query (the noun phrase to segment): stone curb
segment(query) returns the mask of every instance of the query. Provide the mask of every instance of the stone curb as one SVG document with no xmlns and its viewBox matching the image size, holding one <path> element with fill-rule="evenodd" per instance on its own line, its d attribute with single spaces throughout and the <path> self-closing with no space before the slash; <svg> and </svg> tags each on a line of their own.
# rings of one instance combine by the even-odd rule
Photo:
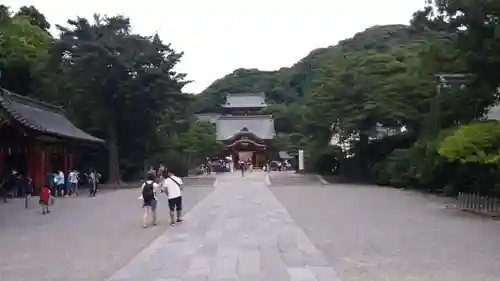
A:
<svg viewBox="0 0 500 281">
<path fill-rule="evenodd" d="M 267 186 L 271 186 L 271 182 L 270 178 L 268 174 L 266 174 L 265 177 L 265 182 Z"/>
<path fill-rule="evenodd" d="M 328 185 L 329 183 L 321 176 L 316 174 L 316 176 L 318 179 L 322 184 L 323 185 Z"/>
</svg>

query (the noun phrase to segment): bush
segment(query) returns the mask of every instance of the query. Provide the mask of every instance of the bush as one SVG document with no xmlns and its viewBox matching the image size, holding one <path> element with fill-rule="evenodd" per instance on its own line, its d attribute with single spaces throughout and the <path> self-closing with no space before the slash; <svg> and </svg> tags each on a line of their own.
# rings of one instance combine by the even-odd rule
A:
<svg viewBox="0 0 500 281">
<path fill-rule="evenodd" d="M 343 153 L 340 148 L 333 146 L 329 146 L 319 151 L 316 153 L 312 153 L 307 162 L 306 163 L 306 170 L 310 170 L 323 175 L 338 173 L 339 165 L 339 159 L 343 159 L 344 157 Z"/>
<path fill-rule="evenodd" d="M 397 149 L 392 152 L 389 155 L 386 159 L 381 162 L 377 163 L 372 170 L 375 178 L 375 182 L 380 185 L 389 185 L 400 188 L 403 187 L 407 187 L 411 184 L 410 165 L 409 157 L 410 153 L 410 149 Z"/>
<path fill-rule="evenodd" d="M 187 161 L 183 155 L 179 152 L 172 150 L 170 150 L 154 156 L 155 162 L 164 164 L 168 170 L 173 172 L 176 176 L 183 177 L 187 176 L 189 168 Z"/>
</svg>

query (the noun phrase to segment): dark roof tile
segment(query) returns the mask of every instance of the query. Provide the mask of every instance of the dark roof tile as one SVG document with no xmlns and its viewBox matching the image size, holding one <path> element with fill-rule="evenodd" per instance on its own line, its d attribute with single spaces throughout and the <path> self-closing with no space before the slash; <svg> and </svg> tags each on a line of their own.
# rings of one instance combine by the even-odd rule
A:
<svg viewBox="0 0 500 281">
<path fill-rule="evenodd" d="M 43 133 L 56 136 L 94 142 L 104 142 L 104 141 L 88 134 L 78 128 L 65 117 L 64 110 L 60 107 L 33 99 L 28 97 L 18 95 L 0 88 L 0 105 L 15 119 L 25 126 L 33 130 Z"/>
<path fill-rule="evenodd" d="M 265 93 L 229 93 L 226 97 L 226 103 L 221 106 L 228 108 L 262 108 L 267 106 L 265 99 Z"/>
<path fill-rule="evenodd" d="M 274 122 L 272 116 L 266 115 L 256 115 L 252 116 L 222 116 L 218 119 L 216 124 L 217 136 L 217 140 L 226 140 L 230 138 L 245 128 L 250 132 L 262 139 L 273 139 L 275 135 Z"/>
<path fill-rule="evenodd" d="M 290 154 L 286 151 L 279 151 L 279 158 L 285 160 L 291 159 L 294 157 L 290 156 Z"/>
</svg>

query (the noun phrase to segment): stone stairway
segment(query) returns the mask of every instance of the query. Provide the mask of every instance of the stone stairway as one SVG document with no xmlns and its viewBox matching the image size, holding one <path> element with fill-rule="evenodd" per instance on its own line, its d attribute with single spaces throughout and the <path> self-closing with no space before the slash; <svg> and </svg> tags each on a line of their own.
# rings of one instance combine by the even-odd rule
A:
<svg viewBox="0 0 500 281">
<path fill-rule="evenodd" d="M 317 186 L 323 184 L 317 176 L 313 174 L 296 174 L 293 172 L 272 172 L 268 174 L 269 180 L 268 184 L 272 186 L 309 186 L 313 185 Z"/>
<path fill-rule="evenodd" d="M 214 185 L 216 177 L 212 176 L 206 176 L 202 175 L 204 176 L 192 176 L 186 177 L 182 179 L 185 187 L 205 187 L 209 186 L 211 187 Z"/>
</svg>

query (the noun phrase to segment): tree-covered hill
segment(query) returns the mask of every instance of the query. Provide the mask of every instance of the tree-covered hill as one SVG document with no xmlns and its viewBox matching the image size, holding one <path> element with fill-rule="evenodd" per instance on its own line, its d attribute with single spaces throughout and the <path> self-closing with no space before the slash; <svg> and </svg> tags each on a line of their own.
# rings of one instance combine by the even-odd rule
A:
<svg viewBox="0 0 500 281">
<path fill-rule="evenodd" d="M 351 38 L 340 41 L 337 45 L 313 50 L 305 57 L 289 68 L 284 68 L 274 71 L 260 71 L 256 69 L 239 69 L 217 80 L 197 96 L 197 112 L 205 112 L 216 111 L 224 98 L 224 94 L 230 92 L 265 92 L 269 103 L 289 103 L 302 100 L 312 92 L 314 85 L 325 69 L 334 64 L 342 57 L 369 51 L 380 53 L 390 52 L 395 54 L 397 58 L 402 60 L 417 57 L 419 52 L 429 41 L 440 37 L 438 32 L 416 32 L 407 25 L 384 25 L 371 27 L 356 34 Z"/>
</svg>

